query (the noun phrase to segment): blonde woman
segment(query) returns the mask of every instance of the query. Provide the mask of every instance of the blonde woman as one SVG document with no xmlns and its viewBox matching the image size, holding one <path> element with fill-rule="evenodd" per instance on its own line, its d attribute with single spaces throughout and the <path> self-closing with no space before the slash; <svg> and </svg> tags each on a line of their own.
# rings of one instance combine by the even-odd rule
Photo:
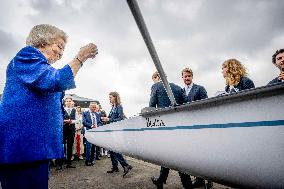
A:
<svg viewBox="0 0 284 189">
<path fill-rule="evenodd" d="M 227 59 L 222 65 L 222 70 L 223 78 L 224 76 L 226 82 L 226 86 L 225 89 L 226 93 L 233 93 L 244 90 L 254 88 L 255 86 L 252 80 L 247 77 L 248 74 L 247 73 L 246 69 L 241 63 L 241 62 L 236 59 Z"/>
</svg>

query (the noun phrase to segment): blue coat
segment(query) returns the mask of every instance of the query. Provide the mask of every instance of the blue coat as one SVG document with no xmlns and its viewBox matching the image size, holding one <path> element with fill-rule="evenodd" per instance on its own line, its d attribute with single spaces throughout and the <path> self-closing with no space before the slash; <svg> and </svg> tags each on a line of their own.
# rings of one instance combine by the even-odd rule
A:
<svg viewBox="0 0 284 189">
<path fill-rule="evenodd" d="M 252 80 L 246 77 L 242 77 L 239 83 L 235 86 L 234 87 L 238 89 L 240 91 L 248 89 L 255 88 L 255 86 Z M 228 94 L 230 92 L 230 88 L 228 84 L 225 88 L 225 90 Z"/>
<path fill-rule="evenodd" d="M 169 107 L 171 104 L 170 100 L 167 94 L 162 82 L 161 81 L 152 85 L 151 90 L 151 94 L 150 98 L 149 107 L 155 107 L 160 108 Z M 182 88 L 175 84 L 171 83 L 170 82 L 170 86 L 174 96 L 177 103 L 178 104 L 180 105 L 184 103 L 188 102 L 187 98 Z"/>
<path fill-rule="evenodd" d="M 188 100 L 188 102 L 196 101 L 197 100 L 201 100 L 207 98 L 208 98 L 207 93 L 207 92 L 204 87 L 196 84 L 193 84 L 193 85 L 190 91 L 187 96 Z M 183 90 L 186 96 L 186 92 L 184 87 Z"/>
<path fill-rule="evenodd" d="M 6 75 L 6 82 L 0 107 L 0 164 L 22 163 L 63 157 L 63 126 L 62 97 L 63 91 L 68 89 L 75 88 L 75 84 L 73 74 L 69 65 L 64 66 L 62 69 L 56 69 L 51 66 L 48 61 L 39 50 L 31 46 L 27 46 L 19 51 L 15 57 L 11 61 L 8 65 Z"/>
<path fill-rule="evenodd" d="M 84 113 L 83 111 L 82 118 L 82 123 L 85 128 L 86 126 L 86 130 L 92 129 L 92 119 L 90 113 L 90 111 L 85 111 Z M 101 118 L 101 114 L 96 112 L 95 113 L 96 118 L 97 122 L 97 125 L 98 127 L 103 125 L 102 122 Z"/>
<path fill-rule="evenodd" d="M 267 85 L 272 85 L 278 83 L 282 83 L 283 81 L 278 79 L 278 77 L 275 78 L 268 83 Z"/>
<path fill-rule="evenodd" d="M 110 112 L 108 117 L 109 119 L 110 124 L 112 122 L 114 122 L 119 121 L 124 119 L 123 107 L 120 105 L 116 105 L 118 106 L 113 106 Z"/>
</svg>

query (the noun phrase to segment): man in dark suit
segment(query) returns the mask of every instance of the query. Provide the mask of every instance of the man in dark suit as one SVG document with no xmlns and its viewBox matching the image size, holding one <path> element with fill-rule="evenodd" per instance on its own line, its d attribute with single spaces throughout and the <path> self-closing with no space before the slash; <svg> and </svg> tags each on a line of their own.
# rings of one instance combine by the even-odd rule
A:
<svg viewBox="0 0 284 189">
<path fill-rule="evenodd" d="M 97 103 L 95 102 L 91 102 L 89 106 L 90 111 L 83 112 L 82 117 L 82 121 L 83 125 L 86 129 L 87 130 L 98 127 L 103 125 L 101 120 L 101 116 L 99 112 L 99 107 Z M 95 154 L 98 154 L 98 151 L 96 150 L 96 146 L 91 143 L 87 141 L 86 142 L 86 158 L 85 165 L 88 166 L 93 166 L 95 161 Z"/>
<path fill-rule="evenodd" d="M 151 95 L 149 105 L 149 107 L 155 107 L 160 108 L 169 107 L 171 103 L 161 80 L 158 72 L 155 72 L 152 77 L 154 83 L 151 88 Z M 179 105 L 187 102 L 187 98 L 184 93 L 182 88 L 177 85 L 173 83 L 170 83 L 170 86 L 173 93 L 176 101 Z"/>
<path fill-rule="evenodd" d="M 160 76 L 158 72 L 155 72 L 152 77 L 154 83 L 152 86 L 151 91 L 151 95 L 149 105 L 149 107 L 153 107 L 160 108 L 169 107 L 171 103 L 161 80 L 160 81 Z M 172 91 L 176 101 L 179 105 L 187 102 L 187 98 L 184 93 L 182 88 L 177 85 L 170 83 L 170 87 Z M 163 184 L 166 183 L 167 178 L 169 173 L 169 168 L 163 167 L 161 167 L 159 179 L 158 177 L 157 179 L 153 177 L 151 178 L 153 183 L 157 186 L 157 189 L 163 189 Z M 179 172 L 182 184 L 183 184 L 184 188 L 188 189 L 192 189 L 193 187 L 192 185 L 190 176 L 181 172 Z"/>
<path fill-rule="evenodd" d="M 182 70 L 182 78 L 184 82 L 185 86 L 183 89 L 184 93 L 186 94 L 188 98 L 188 102 L 190 102 L 203 99 L 208 98 L 207 93 L 207 92 L 204 87 L 196 84 L 192 82 L 193 78 L 193 72 L 191 69 L 187 68 L 186 68 Z"/>
<path fill-rule="evenodd" d="M 73 146 L 75 134 L 75 124 L 77 120 L 76 109 L 72 107 L 72 105 L 73 101 L 71 97 L 67 97 L 66 99 L 65 97 L 65 105 L 63 114 L 64 120 L 63 131 L 63 135 L 64 151 L 66 152 L 65 157 L 66 155 L 66 168 L 76 168 L 76 167 L 71 165 L 71 160 L 72 156 Z M 61 170 L 62 168 L 63 163 L 64 159 L 58 159 L 57 161 L 56 159 L 57 169 L 57 170 Z"/>
<path fill-rule="evenodd" d="M 272 59 L 273 64 L 278 68 L 279 68 L 280 72 L 280 74 L 278 76 L 268 83 L 268 85 L 272 85 L 272 84 L 284 82 L 284 49 L 280 49 L 278 50 L 273 54 Z"/>
<path fill-rule="evenodd" d="M 184 68 L 182 71 L 182 78 L 184 82 L 185 86 L 183 89 L 184 92 L 188 98 L 188 102 L 190 102 L 203 99 L 208 98 L 207 93 L 207 92 L 204 87 L 193 83 L 193 71 L 189 68 Z M 194 188 L 195 188 L 206 185 L 205 184 L 205 180 L 201 178 L 197 177 L 193 183 Z"/>
</svg>

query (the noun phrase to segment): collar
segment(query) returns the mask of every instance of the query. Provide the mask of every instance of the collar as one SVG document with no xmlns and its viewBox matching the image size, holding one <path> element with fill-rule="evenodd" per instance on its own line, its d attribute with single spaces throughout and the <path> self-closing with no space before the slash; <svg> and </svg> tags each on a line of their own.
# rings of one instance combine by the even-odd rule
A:
<svg viewBox="0 0 284 189">
<path fill-rule="evenodd" d="M 194 83 L 192 81 L 190 85 L 185 85 L 185 89 L 192 88 Z"/>
</svg>

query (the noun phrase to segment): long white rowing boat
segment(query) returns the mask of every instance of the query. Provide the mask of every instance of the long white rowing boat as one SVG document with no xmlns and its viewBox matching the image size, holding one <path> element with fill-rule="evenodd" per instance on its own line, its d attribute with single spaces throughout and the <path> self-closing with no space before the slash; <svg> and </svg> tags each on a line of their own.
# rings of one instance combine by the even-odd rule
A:
<svg viewBox="0 0 284 189">
<path fill-rule="evenodd" d="M 284 188 L 284 116 L 283 112 L 284 104 L 284 83 L 276 86 L 258 88 L 229 95 L 211 98 L 180 106 L 162 109 L 146 110 L 139 116 L 87 131 L 86 136 L 88 140 L 95 144 L 130 156 L 197 176 L 221 183 L 237 187 L 254 188 Z"/>
<path fill-rule="evenodd" d="M 89 141 L 100 146 L 150 162 L 187 173 L 191 175 L 199 176 L 213 181 L 237 187 L 250 188 L 284 188 L 284 115 L 283 111 L 284 105 L 284 83 L 277 85 L 249 90 L 230 95 L 212 98 L 183 105 L 177 106 L 155 49 L 136 0 L 127 0 L 128 4 L 156 67 L 160 75 L 170 100 L 172 107 L 161 109 L 144 109 L 139 116 L 87 131 L 86 136 Z"/>
</svg>

